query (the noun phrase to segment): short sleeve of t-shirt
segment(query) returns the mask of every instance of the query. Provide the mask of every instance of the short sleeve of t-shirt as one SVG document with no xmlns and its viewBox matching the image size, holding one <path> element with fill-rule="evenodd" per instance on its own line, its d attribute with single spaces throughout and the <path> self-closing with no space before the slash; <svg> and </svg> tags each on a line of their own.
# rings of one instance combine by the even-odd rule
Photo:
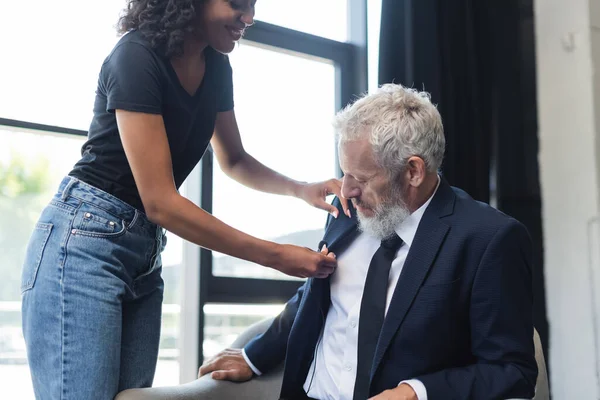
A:
<svg viewBox="0 0 600 400">
<path fill-rule="evenodd" d="M 220 112 L 231 111 L 234 107 L 233 86 L 232 69 L 228 57 L 224 55 L 224 63 L 223 80 L 224 84 L 220 102 L 218 110 Z"/>
<path fill-rule="evenodd" d="M 100 77 L 107 99 L 107 112 L 114 112 L 117 108 L 129 111 L 160 114 L 162 110 L 161 70 L 156 56 L 150 49 L 139 43 L 133 42 L 123 42 L 113 50 L 103 65 Z"/>
</svg>

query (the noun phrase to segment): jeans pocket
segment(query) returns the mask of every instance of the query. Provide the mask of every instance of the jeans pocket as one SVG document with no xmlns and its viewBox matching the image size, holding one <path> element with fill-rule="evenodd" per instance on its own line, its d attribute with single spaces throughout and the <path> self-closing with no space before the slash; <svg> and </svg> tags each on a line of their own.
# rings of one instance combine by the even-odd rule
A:
<svg viewBox="0 0 600 400">
<path fill-rule="evenodd" d="M 44 223 L 37 223 L 29 241 L 26 252 L 25 259 L 22 270 L 21 283 L 21 293 L 22 293 L 33 288 L 42 259 L 43 254 L 54 224 Z"/>
<path fill-rule="evenodd" d="M 120 236 L 126 232 L 126 223 L 120 218 L 100 208 L 83 203 L 76 214 L 73 223 L 74 232 L 78 235 L 102 238 L 114 238 Z"/>
</svg>

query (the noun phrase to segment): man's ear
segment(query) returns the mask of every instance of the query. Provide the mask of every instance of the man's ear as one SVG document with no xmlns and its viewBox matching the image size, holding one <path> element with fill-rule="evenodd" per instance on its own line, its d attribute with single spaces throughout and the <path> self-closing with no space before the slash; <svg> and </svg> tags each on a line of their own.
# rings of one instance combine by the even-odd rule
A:
<svg viewBox="0 0 600 400">
<path fill-rule="evenodd" d="M 410 185 L 414 187 L 418 187 L 422 184 L 425 179 L 426 175 L 426 166 L 424 160 L 420 157 L 414 156 L 409 158 L 407 165 L 406 171 L 407 175 L 407 181 Z"/>
</svg>

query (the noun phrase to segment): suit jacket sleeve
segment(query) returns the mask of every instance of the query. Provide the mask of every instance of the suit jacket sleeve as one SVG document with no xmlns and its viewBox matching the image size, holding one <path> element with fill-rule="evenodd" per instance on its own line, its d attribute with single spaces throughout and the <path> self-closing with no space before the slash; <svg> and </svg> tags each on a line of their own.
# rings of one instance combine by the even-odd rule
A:
<svg viewBox="0 0 600 400">
<path fill-rule="evenodd" d="M 258 336 L 248 343 L 244 348 L 246 355 L 254 366 L 263 374 L 276 367 L 285 359 L 289 334 L 300 305 L 304 291 L 310 280 L 310 278 L 297 292 L 295 296 L 287 303 L 283 312 L 277 316 L 267 331 L 263 334 Z M 336 196 L 332 204 L 336 206 L 342 213 L 343 211 L 341 204 Z M 329 213 L 324 230 L 328 229 L 333 219 Z"/>
<path fill-rule="evenodd" d="M 537 372 L 533 339 L 532 300 L 532 245 L 527 232 L 523 225 L 511 219 L 509 223 L 499 229 L 488 245 L 476 272 L 471 292 L 470 321 L 472 352 L 477 360 L 474 364 L 459 368 L 452 368 L 417 377 L 426 387 L 429 400 L 444 399 L 480 399 L 533 398 Z"/>
<path fill-rule="evenodd" d="M 288 338 L 306 286 L 306 282 L 297 292 L 295 296 L 286 304 L 284 311 L 277 316 L 266 332 L 258 336 L 249 342 L 244 348 L 245 353 L 254 366 L 263 374 L 278 366 L 285 358 L 287 347 Z"/>
</svg>

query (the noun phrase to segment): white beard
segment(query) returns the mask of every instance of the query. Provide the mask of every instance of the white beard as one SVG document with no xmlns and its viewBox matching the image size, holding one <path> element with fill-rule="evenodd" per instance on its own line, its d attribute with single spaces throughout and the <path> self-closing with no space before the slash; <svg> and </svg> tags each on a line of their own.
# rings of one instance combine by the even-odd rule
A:
<svg viewBox="0 0 600 400">
<path fill-rule="evenodd" d="M 396 228 L 410 215 L 410 211 L 402 201 L 395 204 L 379 205 L 374 211 L 375 216 L 367 217 L 358 212 L 359 230 L 380 240 L 383 240 L 388 238 L 394 234 Z"/>
</svg>

